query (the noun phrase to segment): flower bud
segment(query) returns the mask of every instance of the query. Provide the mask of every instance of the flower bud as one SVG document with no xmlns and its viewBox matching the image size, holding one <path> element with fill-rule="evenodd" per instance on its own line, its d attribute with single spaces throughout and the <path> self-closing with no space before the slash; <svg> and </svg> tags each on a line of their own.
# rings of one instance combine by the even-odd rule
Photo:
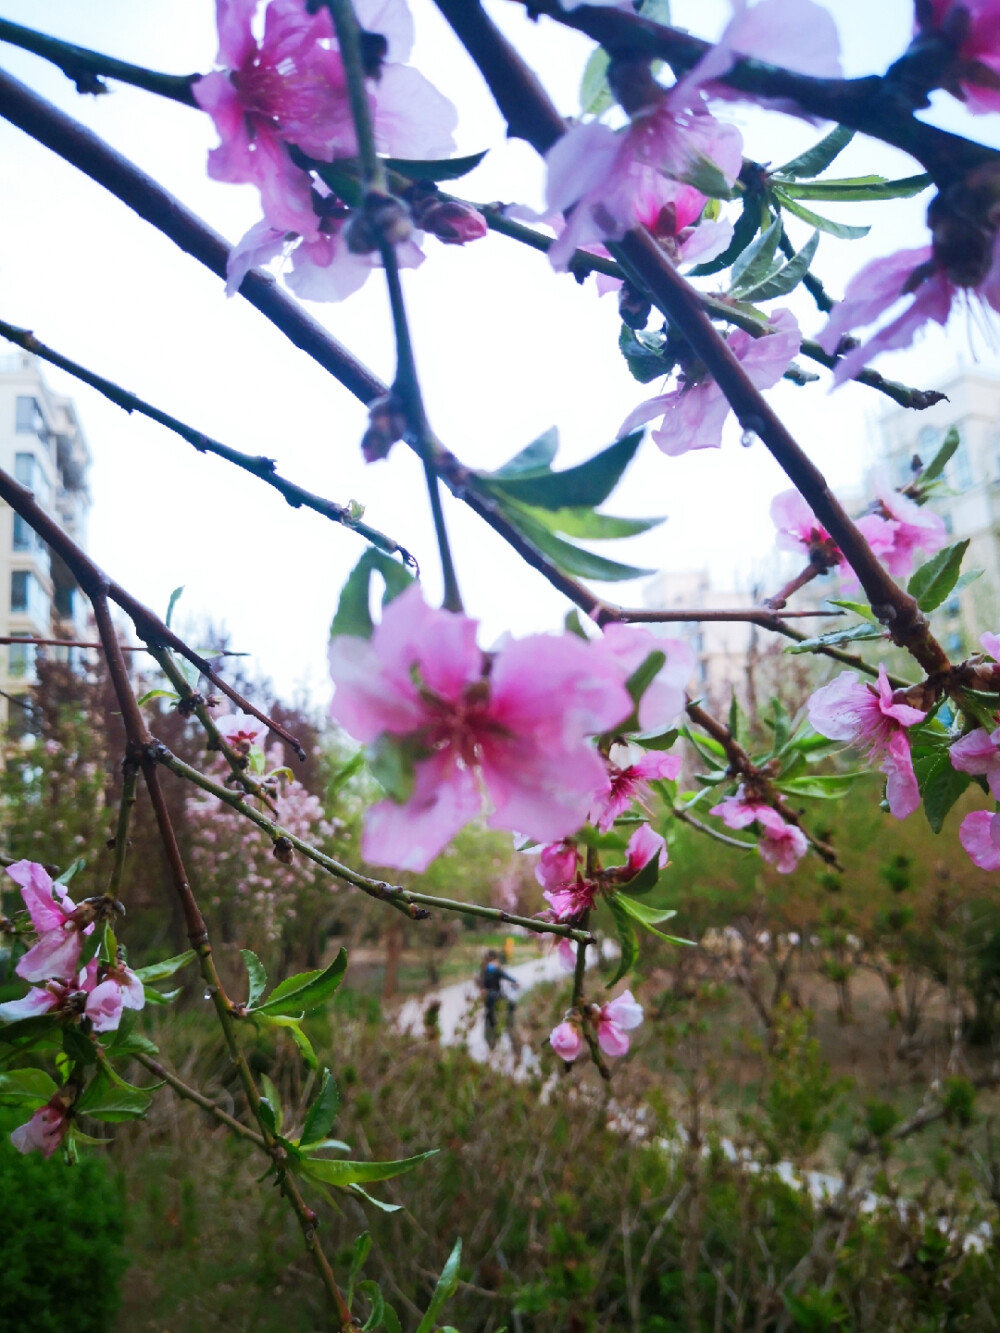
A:
<svg viewBox="0 0 1000 1333">
<path fill-rule="evenodd" d="M 362 438 L 361 447 L 366 462 L 371 463 L 387 457 L 393 444 L 403 437 L 406 427 L 406 422 L 400 402 L 390 393 L 373 401 L 369 408 L 370 415 L 369 424 Z"/>
<path fill-rule="evenodd" d="M 482 238 L 488 233 L 488 224 L 482 214 L 472 206 L 461 201 L 444 199 L 437 195 L 420 200 L 414 209 L 414 220 L 420 228 L 436 236 L 442 243 L 460 245 Z"/>
<path fill-rule="evenodd" d="M 294 858 L 294 852 L 292 844 L 288 838 L 284 836 L 280 836 L 274 839 L 273 846 L 273 854 L 283 865 L 292 865 Z"/>
<path fill-rule="evenodd" d="M 568 1063 L 574 1061 L 580 1054 L 583 1044 L 583 1038 L 579 1025 L 569 1021 L 564 1021 L 555 1028 L 550 1035 L 549 1041 L 558 1056 Z"/>
<path fill-rule="evenodd" d="M 383 242 L 397 245 L 409 239 L 413 229 L 413 223 L 408 209 L 404 203 L 393 196 L 370 190 L 360 209 L 351 215 L 344 229 L 344 234 L 348 249 L 355 254 L 365 254 L 377 250 Z"/>
</svg>

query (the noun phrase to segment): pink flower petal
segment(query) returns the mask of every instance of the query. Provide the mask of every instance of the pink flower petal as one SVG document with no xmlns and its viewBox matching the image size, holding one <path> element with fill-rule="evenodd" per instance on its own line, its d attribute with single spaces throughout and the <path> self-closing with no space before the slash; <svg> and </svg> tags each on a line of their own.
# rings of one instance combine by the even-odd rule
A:
<svg viewBox="0 0 1000 1333">
<path fill-rule="evenodd" d="M 974 863 L 982 869 L 989 871 L 1000 870 L 1000 846 L 994 840 L 991 833 L 996 816 L 987 811 L 974 811 L 964 818 L 960 827 L 959 836 L 963 847 Z"/>
</svg>

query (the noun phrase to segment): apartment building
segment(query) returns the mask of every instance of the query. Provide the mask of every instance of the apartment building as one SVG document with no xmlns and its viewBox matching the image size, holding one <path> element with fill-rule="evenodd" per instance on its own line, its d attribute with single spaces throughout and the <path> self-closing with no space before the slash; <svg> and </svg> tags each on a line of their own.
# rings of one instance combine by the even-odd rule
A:
<svg viewBox="0 0 1000 1333">
<path fill-rule="evenodd" d="M 80 544 L 86 546 L 89 507 L 88 474 L 91 456 L 72 401 L 49 390 L 36 357 L 23 351 L 0 357 L 0 466 L 33 492 L 38 503 Z M 70 572 L 18 515 L 0 500 L 0 637 L 80 638 L 86 627 L 86 605 Z M 29 644 L 0 647 L 0 717 L 17 730 L 28 721 L 17 701 L 34 679 L 35 650 Z"/>
<path fill-rule="evenodd" d="M 926 464 L 932 459 L 949 428 L 957 429 L 961 441 L 945 472 L 946 490 L 931 501 L 933 509 L 943 517 L 952 542 L 968 538 L 970 542 L 963 569 L 983 569 L 983 575 L 957 593 L 932 615 L 932 627 L 952 658 L 979 650 L 978 635 L 985 629 L 1000 630 L 1000 380 L 985 374 L 963 372 L 939 387 L 948 399 L 920 413 L 894 406 L 877 420 L 878 441 L 895 486 L 905 485 L 913 476 L 911 465 L 915 455 Z"/>
</svg>

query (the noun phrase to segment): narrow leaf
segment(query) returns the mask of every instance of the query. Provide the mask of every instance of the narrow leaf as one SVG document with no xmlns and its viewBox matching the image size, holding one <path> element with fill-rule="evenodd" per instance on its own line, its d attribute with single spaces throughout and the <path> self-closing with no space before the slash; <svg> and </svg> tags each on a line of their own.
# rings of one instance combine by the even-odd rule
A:
<svg viewBox="0 0 1000 1333">
<path fill-rule="evenodd" d="M 382 1327 L 384 1318 L 385 1302 L 380 1287 L 374 1280 L 364 1280 L 359 1285 L 359 1290 L 364 1294 L 370 1305 L 370 1314 L 362 1328 L 362 1333 L 369 1333 Z"/>
<path fill-rule="evenodd" d="M 525 538 L 560 569 L 573 577 L 613 582 L 629 580 L 647 575 L 655 571 L 621 563 L 587 551 L 553 534 L 530 516 L 522 506 L 505 506 L 503 511 Z"/>
<path fill-rule="evenodd" d="M 921 610 L 927 612 L 934 610 L 944 602 L 954 589 L 960 574 L 961 564 L 971 540 L 965 539 L 938 552 L 928 561 L 914 572 L 908 583 L 908 592 L 916 599 Z"/>
<path fill-rule="evenodd" d="M 914 767 L 926 817 L 933 833 L 940 833 L 947 814 L 972 781 L 970 774 L 957 771 L 952 765 L 948 751 L 944 749 L 914 758 Z"/>
<path fill-rule="evenodd" d="M 942 442 L 931 461 L 923 468 L 919 475 L 920 484 L 924 485 L 938 478 L 943 472 L 947 464 L 961 445 L 961 437 L 957 428 L 952 427 L 947 432 Z"/>
<path fill-rule="evenodd" d="M 863 177 L 800 183 L 781 182 L 781 193 L 797 199 L 834 201 L 839 202 L 877 202 L 890 199 L 913 197 L 929 187 L 932 182 L 930 175 L 923 174 L 892 181 L 877 175 Z"/>
<path fill-rule="evenodd" d="M 615 103 L 607 81 L 607 74 L 610 58 L 602 47 L 597 47 L 592 53 L 584 69 L 579 90 L 580 111 L 582 115 L 600 116 Z"/>
<path fill-rule="evenodd" d="M 847 610 L 875 624 L 875 618 L 873 613 L 869 604 L 867 603 L 844 599 L 832 599 L 828 599 L 830 605 Z"/>
<path fill-rule="evenodd" d="M 180 697 L 176 692 L 165 689 L 152 689 L 143 694 L 137 701 L 137 706 L 142 706 L 151 701 L 158 698 L 167 698 L 172 700 L 176 700 Z"/>
<path fill-rule="evenodd" d="M 348 959 L 346 950 L 342 947 L 334 961 L 326 969 L 297 975 L 287 979 L 277 986 L 269 999 L 251 1011 L 256 1014 L 295 1016 L 319 1007 L 331 998 L 342 982 Z"/>
<path fill-rule="evenodd" d="M 346 1187 L 358 1183 L 366 1183 L 394 1178 L 410 1171 L 438 1152 L 436 1148 L 410 1158 L 383 1162 L 367 1162 L 325 1159 L 308 1156 L 297 1164 L 297 1168 L 314 1179 L 333 1186 Z"/>
<path fill-rule="evenodd" d="M 744 286 L 751 288 L 767 274 L 773 260 L 782 232 L 782 224 L 780 218 L 776 218 L 765 231 L 750 244 L 733 264 L 731 276 L 731 289 Z"/>
<path fill-rule="evenodd" d="M 557 473 L 551 472 L 533 476 L 499 477 L 495 474 L 481 474 L 478 481 L 487 483 L 487 489 L 507 495 L 525 504 L 551 509 L 571 507 L 595 507 L 608 498 L 636 453 L 642 438 L 643 431 L 637 431 L 620 439 L 584 463 Z"/>
<path fill-rule="evenodd" d="M 57 1085 L 48 1073 L 40 1069 L 27 1068 L 0 1075 L 0 1105 L 12 1107 L 36 1107 L 46 1104 L 57 1090 Z"/>
<path fill-rule="evenodd" d="M 591 508 L 567 508 L 552 510 L 535 507 L 521 506 L 530 517 L 550 531 L 585 540 L 611 540 L 631 537 L 647 531 L 663 523 L 665 518 L 624 518 L 597 513 Z"/>
<path fill-rule="evenodd" d="M 134 969 L 136 975 L 143 984 L 164 980 L 172 976 L 183 967 L 195 959 L 196 955 L 194 950 L 187 950 L 183 953 L 145 967 Z"/>
<path fill-rule="evenodd" d="M 345 583 L 331 627 L 331 637 L 342 635 L 370 638 L 374 628 L 370 611 L 370 583 L 373 572 L 381 574 L 386 584 L 382 601 L 383 606 L 409 587 L 413 578 L 400 562 L 372 547 L 364 552 Z"/>
<path fill-rule="evenodd" d="M 391 1213 L 402 1211 L 402 1205 L 394 1204 L 383 1201 L 373 1196 L 363 1189 L 360 1184 L 355 1183 L 348 1187 L 354 1193 L 358 1195 L 382 1212 Z M 388 1318 L 386 1318 L 386 1328 L 394 1327 L 399 1328 L 398 1320 L 394 1325 L 390 1325 Z M 386 1311 L 387 1317 L 390 1312 L 387 1306 Z"/>
<path fill-rule="evenodd" d="M 783 651 L 792 655 L 811 652 L 826 646 L 837 646 L 860 640 L 880 639 L 886 634 L 882 626 L 868 622 L 864 623 L 804 640 L 788 647 Z"/>
<path fill-rule="evenodd" d="M 113 1123 L 142 1118 L 146 1113 L 152 1101 L 144 1092 L 115 1084 L 103 1068 L 92 1080 L 75 1103 L 76 1110 L 98 1120 Z"/>
<path fill-rule="evenodd" d="M 855 132 L 845 126 L 839 125 L 811 148 L 782 165 L 774 169 L 772 175 L 792 177 L 798 179 L 817 176 L 828 167 L 851 141 Z"/>
<path fill-rule="evenodd" d="M 474 170 L 484 159 L 488 150 L 484 150 L 478 153 L 457 158 L 425 160 L 390 158 L 385 160 L 385 166 L 391 171 L 395 171 L 414 180 L 437 181 L 449 181 L 459 179 Z"/>
<path fill-rule="evenodd" d="M 170 629 L 174 611 L 179 600 L 185 589 L 184 584 L 175 588 L 172 592 L 169 598 L 165 618 L 165 624 Z"/>
<path fill-rule="evenodd" d="M 254 1010 L 252 1015 L 259 1018 L 270 1025 L 281 1028 L 287 1031 L 297 1046 L 308 1067 L 314 1069 L 318 1068 L 318 1060 L 314 1048 L 302 1029 L 298 1018 L 288 1017 L 275 1014 L 264 1014 L 258 1010 Z"/>
<path fill-rule="evenodd" d="M 548 472 L 559 448 L 559 430 L 554 425 L 493 473 L 492 476 L 504 478 Z"/>
<path fill-rule="evenodd" d="M 743 253 L 753 240 L 761 226 L 761 211 L 759 199 L 752 194 L 745 195 L 742 212 L 735 225 L 732 240 L 726 250 L 713 260 L 696 266 L 690 270 L 690 276 L 696 277 L 710 276 L 727 268 Z"/>
<path fill-rule="evenodd" d="M 310 1106 L 304 1123 L 300 1141 L 304 1145 L 311 1145 L 325 1138 L 334 1123 L 339 1106 L 339 1095 L 336 1083 L 328 1069 L 324 1069 L 319 1090 Z"/>
<path fill-rule="evenodd" d="M 366 1231 L 360 1234 L 355 1240 L 352 1252 L 352 1257 L 348 1277 L 348 1285 L 346 1297 L 346 1302 L 349 1307 L 352 1303 L 355 1284 L 371 1249 L 372 1242 L 370 1234 Z"/>
<path fill-rule="evenodd" d="M 659 857 L 654 855 L 633 877 L 622 886 L 622 892 L 633 894 L 644 894 L 650 892 L 658 883 L 660 876 Z"/>
<path fill-rule="evenodd" d="M 263 994 L 267 986 L 267 974 L 258 956 L 250 950 L 242 949 L 240 951 L 247 971 L 249 982 L 249 995 L 247 1003 L 251 1008 Z"/>
<path fill-rule="evenodd" d="M 613 976 L 607 984 L 608 988 L 613 986 L 632 970 L 639 955 L 638 941 L 634 924 L 630 915 L 619 901 L 616 894 L 605 899 L 614 919 L 620 949 L 618 966 Z"/>
<path fill-rule="evenodd" d="M 619 334 L 618 345 L 633 378 L 640 383 L 645 384 L 670 374 L 675 361 L 665 353 L 665 339 L 662 334 L 635 330 L 623 323 Z"/>
<path fill-rule="evenodd" d="M 443 1269 L 427 1310 L 414 1333 L 432 1333 L 437 1324 L 437 1316 L 457 1289 L 462 1249 L 461 1239 L 458 1239 Z"/>
<path fill-rule="evenodd" d="M 819 232 L 815 231 L 799 252 L 782 267 L 777 274 L 767 279 L 756 287 L 742 293 L 744 298 L 754 303 L 786 295 L 792 291 L 807 274 L 819 242 Z"/>
<path fill-rule="evenodd" d="M 772 192 L 775 200 L 786 210 L 817 229 L 841 239 L 860 239 L 870 232 L 870 226 L 852 226 L 836 222 L 815 213 L 791 197 L 783 190 L 775 187 Z"/>
</svg>

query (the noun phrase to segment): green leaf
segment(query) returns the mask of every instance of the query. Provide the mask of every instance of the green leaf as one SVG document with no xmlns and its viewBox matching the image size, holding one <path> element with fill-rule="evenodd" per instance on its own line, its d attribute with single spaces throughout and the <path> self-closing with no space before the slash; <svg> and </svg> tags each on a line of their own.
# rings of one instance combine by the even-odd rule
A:
<svg viewBox="0 0 1000 1333">
<path fill-rule="evenodd" d="M 628 692 L 634 703 L 638 705 L 649 686 L 666 664 L 666 654 L 658 649 L 650 652 L 644 660 L 628 678 L 625 683 Z"/>
<path fill-rule="evenodd" d="M 358 1277 L 370 1251 L 372 1243 L 370 1234 L 366 1231 L 360 1234 L 355 1240 L 352 1252 L 352 1257 L 348 1277 L 346 1300 L 348 1307 L 352 1304 L 354 1288 Z"/>
<path fill-rule="evenodd" d="M 374 628 L 370 612 L 370 581 L 373 573 L 378 572 L 386 582 L 382 602 L 383 607 L 412 584 L 413 578 L 400 562 L 374 548 L 368 548 L 362 555 L 345 583 L 331 627 L 330 638 L 342 635 L 370 638 Z"/>
<path fill-rule="evenodd" d="M 166 992 L 160 992 L 149 986 L 144 986 L 145 997 L 147 1002 L 156 1005 L 162 1005 L 169 1004 L 180 995 L 182 987 Z"/>
<path fill-rule="evenodd" d="M 860 640 L 883 639 L 885 632 L 883 626 L 867 622 L 841 630 L 835 631 L 801 641 L 785 648 L 785 652 L 792 655 L 810 652 L 825 646 L 836 646 Z"/>
<path fill-rule="evenodd" d="M 274 1132 L 281 1134 L 284 1117 L 280 1095 L 273 1082 L 266 1073 L 261 1073 L 260 1078 L 264 1096 L 271 1110 L 274 1121 Z"/>
<path fill-rule="evenodd" d="M 329 1070 L 324 1068 L 319 1090 L 310 1106 L 303 1127 L 299 1143 L 310 1146 L 326 1137 L 334 1123 L 339 1106 L 339 1095 L 337 1085 Z"/>
<path fill-rule="evenodd" d="M 402 1333 L 401 1325 L 398 1317 L 394 1310 L 391 1306 L 386 1305 L 383 1317 L 386 1333 Z M 399 1211 L 398 1206 L 392 1205 L 383 1205 L 379 1204 L 378 1206 L 394 1211 Z M 358 1193 L 361 1193 L 364 1197 L 369 1198 L 359 1187 L 354 1187 Z M 369 1201 L 378 1203 L 378 1201 L 369 1199 Z"/>
<path fill-rule="evenodd" d="M 591 640 L 584 629 L 580 619 L 579 610 L 574 606 L 566 615 L 564 619 L 564 626 L 567 632 L 573 634 L 587 642 Z"/>
<path fill-rule="evenodd" d="M 956 582 L 952 592 L 956 593 L 980 578 L 986 571 L 982 568 L 974 568 L 962 573 Z"/>
<path fill-rule="evenodd" d="M 385 165 L 388 170 L 397 172 L 412 179 L 436 182 L 456 180 L 472 172 L 484 159 L 488 150 L 484 150 L 478 153 L 457 158 L 426 160 L 419 160 L 396 158 L 385 159 Z"/>
<path fill-rule="evenodd" d="M 961 445 L 961 437 L 957 428 L 951 427 L 947 432 L 942 442 L 931 461 L 923 468 L 919 476 L 921 486 L 940 477 L 947 464 Z"/>
<path fill-rule="evenodd" d="M 265 1096 L 260 1098 L 257 1110 L 258 1118 L 262 1125 L 273 1135 L 277 1134 L 277 1127 L 275 1111 L 270 1099 Z"/>
<path fill-rule="evenodd" d="M 847 610 L 872 623 L 875 623 L 875 618 L 870 606 L 868 603 L 842 599 L 832 599 L 828 599 L 830 605 Z"/>
<path fill-rule="evenodd" d="M 670 0 L 641 0 L 639 7 L 639 13 L 642 18 L 667 26 L 672 23 Z"/>
<path fill-rule="evenodd" d="M 137 701 L 137 706 L 142 706 L 151 701 L 157 698 L 168 698 L 172 700 L 178 700 L 180 697 L 176 692 L 165 689 L 152 689 L 143 694 Z"/>
<path fill-rule="evenodd" d="M 797 199 L 837 201 L 841 202 L 876 202 L 890 199 L 911 197 L 922 192 L 932 184 L 931 176 L 923 174 L 892 181 L 877 175 L 836 180 L 832 179 L 807 183 L 781 182 L 781 193 Z"/>
<path fill-rule="evenodd" d="M 318 1067 L 318 1061 L 314 1048 L 302 1029 L 298 1018 L 288 1017 L 275 1014 L 265 1014 L 258 1010 L 254 1010 L 253 1016 L 275 1027 L 281 1028 L 287 1031 L 297 1046 L 307 1065 L 314 1070 Z"/>
<path fill-rule="evenodd" d="M 676 910 L 651 907 L 623 894 L 615 895 L 620 905 L 628 915 L 638 921 L 644 929 L 669 943 L 689 945 L 694 942 L 681 938 L 668 935 L 654 928 L 658 923 L 676 916 Z"/>
<path fill-rule="evenodd" d="M 593 826 L 588 824 L 581 827 L 575 836 L 584 846 L 596 851 L 607 851 L 624 852 L 627 844 L 626 838 L 620 833 L 613 829 L 606 832 L 601 832 Z"/>
<path fill-rule="evenodd" d="M 755 303 L 789 294 L 806 276 L 816 251 L 819 240 L 819 232 L 815 231 L 799 252 L 776 273 L 752 289 L 740 291 L 743 298 Z"/>
<path fill-rule="evenodd" d="M 317 1008 L 326 1003 L 339 988 L 346 970 L 348 958 L 346 950 L 342 947 L 334 961 L 325 969 L 300 974 L 286 979 L 278 985 L 267 1000 L 250 1011 L 255 1014 L 293 1017 Z"/>
<path fill-rule="evenodd" d="M 166 626 L 170 628 L 174 611 L 179 600 L 185 589 L 185 584 L 175 588 L 172 592 L 169 598 L 166 612 L 165 621 Z"/>
<path fill-rule="evenodd" d="M 433 1333 L 437 1323 L 437 1316 L 457 1289 L 462 1249 L 461 1239 L 458 1239 L 441 1273 L 427 1310 L 414 1333 Z"/>
<path fill-rule="evenodd" d="M 637 873 L 633 878 L 621 886 L 622 891 L 631 894 L 644 894 L 650 892 L 658 883 L 660 876 L 659 856 L 654 855 Z"/>
<path fill-rule="evenodd" d="M 617 895 L 610 895 L 605 901 L 613 916 L 620 949 L 618 966 L 613 976 L 607 984 L 608 988 L 612 987 L 634 967 L 639 955 L 639 947 L 635 928 L 630 914 L 621 904 Z"/>
<path fill-rule="evenodd" d="M 267 986 L 268 980 L 266 970 L 257 955 L 249 949 L 241 949 L 240 952 L 247 971 L 249 982 L 249 993 L 247 1004 L 251 1008 L 263 994 Z"/>
<path fill-rule="evenodd" d="M 632 519 L 600 514 L 589 508 L 569 508 L 550 510 L 536 507 L 518 506 L 532 519 L 550 531 L 587 540 L 609 540 L 625 538 L 641 534 L 663 523 L 665 518 Z"/>
<path fill-rule="evenodd" d="M 786 708 L 778 698 L 771 698 L 771 718 L 766 721 L 773 731 L 773 748 L 772 753 L 779 754 L 784 750 L 790 740 L 791 732 L 791 720 Z"/>
<path fill-rule="evenodd" d="M 359 1289 L 365 1296 L 371 1308 L 369 1316 L 362 1328 L 362 1333 L 369 1333 L 382 1327 L 384 1318 L 385 1302 L 380 1288 L 376 1281 L 366 1280 L 359 1283 Z"/>
<path fill-rule="evenodd" d="M 108 1076 L 106 1070 L 101 1069 L 88 1085 L 75 1104 L 75 1110 L 98 1120 L 113 1123 L 144 1118 L 152 1101 L 143 1091 L 119 1085 Z"/>
<path fill-rule="evenodd" d="M 744 198 L 742 211 L 735 225 L 731 243 L 724 252 L 713 260 L 696 266 L 690 270 L 690 276 L 696 277 L 710 276 L 727 268 L 743 253 L 753 240 L 761 225 L 761 211 L 759 198 L 753 193 L 748 193 Z"/>
<path fill-rule="evenodd" d="M 747 729 L 747 720 L 740 706 L 734 689 L 732 689 L 730 705 L 728 713 L 727 726 L 729 733 L 737 742 L 741 742 L 741 738 L 745 738 Z"/>
<path fill-rule="evenodd" d="M 839 125 L 811 148 L 775 169 L 771 174 L 799 179 L 817 176 L 828 167 L 851 141 L 855 132 L 847 127 Z"/>
<path fill-rule="evenodd" d="M 367 1183 L 390 1179 L 410 1171 L 438 1152 L 437 1148 L 410 1158 L 395 1161 L 371 1162 L 325 1159 L 309 1156 L 299 1162 L 296 1169 L 323 1183 L 344 1188 L 357 1183 Z"/>
<path fill-rule="evenodd" d="M 412 793 L 416 778 L 414 765 L 419 756 L 409 738 L 398 740 L 387 732 L 381 734 L 373 743 L 365 747 L 364 755 L 369 771 L 394 801 L 403 805 Z"/>
<path fill-rule="evenodd" d="M 47 1103 L 57 1090 L 57 1085 L 48 1073 L 40 1069 L 27 1068 L 0 1075 L 0 1106 L 36 1108 Z"/>
<path fill-rule="evenodd" d="M 85 858 L 81 857 L 75 859 L 65 871 L 56 879 L 55 883 L 62 886 L 68 885 L 77 873 L 85 867 L 86 863 Z"/>
<path fill-rule="evenodd" d="M 582 115 L 600 116 L 614 104 L 614 99 L 607 81 L 607 74 L 610 58 L 602 47 L 597 47 L 590 56 L 584 69 L 579 90 L 580 111 Z"/>
<path fill-rule="evenodd" d="M 182 953 L 145 967 L 134 969 L 135 974 L 143 984 L 164 980 L 172 976 L 183 967 L 196 958 L 195 951 L 189 949 Z"/>
<path fill-rule="evenodd" d="M 769 271 L 782 234 L 781 218 L 776 218 L 765 231 L 748 246 L 734 263 L 732 267 L 730 286 L 733 292 L 744 289 L 751 289 L 762 280 Z"/>
<path fill-rule="evenodd" d="M 679 729 L 672 728 L 666 732 L 655 734 L 641 733 L 632 737 L 633 741 L 646 749 L 658 750 L 669 750 L 675 743 L 680 733 Z"/>
<path fill-rule="evenodd" d="M 914 768 L 926 818 L 934 833 L 940 833 L 947 814 L 972 781 L 971 774 L 957 771 L 953 766 L 947 749 L 942 749 L 914 758 Z"/>
<path fill-rule="evenodd" d="M 818 215 L 791 197 L 782 189 L 775 187 L 772 192 L 775 200 L 784 209 L 808 223 L 814 228 L 842 239 L 859 239 L 867 235 L 870 230 L 869 226 L 860 227 L 839 223 Z"/>
<path fill-rule="evenodd" d="M 634 330 L 623 322 L 617 343 L 633 378 L 644 385 L 667 375 L 673 370 L 674 361 L 665 351 L 666 340 L 662 333 L 642 330 Z"/>
<path fill-rule="evenodd" d="M 847 794 L 854 781 L 860 774 L 817 775 L 779 780 L 777 784 L 779 790 L 786 794 L 800 797 L 824 799 L 840 799 Z"/>
<path fill-rule="evenodd" d="M 656 571 L 624 564 L 587 551 L 557 536 L 532 518 L 522 505 L 502 505 L 507 518 L 537 550 L 549 558 L 559 569 L 573 577 L 613 582 L 629 580 L 647 575 Z"/>
<path fill-rule="evenodd" d="M 962 562 L 971 540 L 965 539 L 938 552 L 928 561 L 914 572 L 908 583 L 908 592 L 916 599 L 921 610 L 927 612 L 934 610 L 946 600 L 953 590 L 959 578 Z"/>
<path fill-rule="evenodd" d="M 495 474 L 477 474 L 476 483 L 495 493 L 508 496 L 523 504 L 551 509 L 574 507 L 596 507 L 609 497 L 637 451 L 643 434 L 641 430 L 627 435 L 585 462 L 560 472 L 546 472 L 531 476 L 500 477 Z"/>
<path fill-rule="evenodd" d="M 373 1196 L 363 1189 L 360 1184 L 355 1183 L 349 1186 L 350 1190 L 381 1211 L 387 1213 L 394 1213 L 402 1210 L 403 1205 L 388 1203 Z M 386 1328 L 390 1327 L 387 1319 Z M 399 1328 L 398 1321 L 394 1327 Z"/>
<path fill-rule="evenodd" d="M 503 478 L 547 473 L 558 451 L 559 445 L 559 430 L 554 425 L 490 475 Z"/>
<path fill-rule="evenodd" d="M 159 1054 L 159 1048 L 154 1042 L 141 1034 L 132 1031 L 119 1039 L 117 1034 L 111 1034 L 113 1039 L 105 1047 L 109 1054 L 120 1056 L 132 1054 L 143 1054 L 154 1057 Z"/>
</svg>

